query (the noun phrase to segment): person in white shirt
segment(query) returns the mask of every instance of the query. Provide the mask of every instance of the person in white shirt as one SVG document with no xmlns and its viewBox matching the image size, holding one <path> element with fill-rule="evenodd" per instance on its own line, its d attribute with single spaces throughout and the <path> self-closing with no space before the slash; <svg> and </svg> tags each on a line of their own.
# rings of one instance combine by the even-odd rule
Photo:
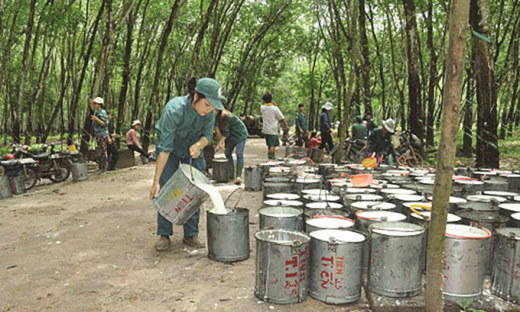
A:
<svg viewBox="0 0 520 312">
<path fill-rule="evenodd" d="M 262 131 L 265 137 L 266 143 L 268 147 L 268 159 L 275 159 L 275 152 L 276 146 L 280 146 L 279 139 L 279 135 L 278 131 L 280 122 L 284 125 L 285 129 L 289 129 L 289 128 L 282 113 L 275 102 L 272 101 L 272 95 L 269 93 L 265 93 L 262 98 L 264 103 L 261 107 L 261 111 L 263 120 L 263 127 Z"/>
</svg>

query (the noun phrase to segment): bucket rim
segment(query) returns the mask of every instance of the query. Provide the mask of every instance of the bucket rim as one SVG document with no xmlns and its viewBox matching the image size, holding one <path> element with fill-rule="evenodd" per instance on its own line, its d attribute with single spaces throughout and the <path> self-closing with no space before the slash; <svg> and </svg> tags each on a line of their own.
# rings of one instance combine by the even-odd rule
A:
<svg viewBox="0 0 520 312">
<path fill-rule="evenodd" d="M 337 202 L 312 202 L 305 204 L 305 208 L 312 209 L 325 209 L 329 208 L 333 210 L 339 210 L 344 208 L 345 207 L 341 204 Z M 325 205 L 325 207 L 319 207 L 317 206 L 322 206 L 320 205 Z"/>
<path fill-rule="evenodd" d="M 358 210 L 355 214 L 357 219 L 368 220 L 379 220 L 380 218 L 371 217 L 367 216 L 361 216 L 361 214 L 365 214 L 365 213 L 369 214 L 378 213 L 386 214 L 387 216 L 392 215 L 403 219 L 398 220 L 397 222 L 406 220 L 406 215 L 397 212 L 380 210 Z M 391 221 L 389 222 L 393 222 L 395 221 Z"/>
<path fill-rule="evenodd" d="M 457 238 L 468 239 L 486 239 L 492 236 L 492 232 L 486 228 L 482 226 L 473 226 L 457 224 L 448 224 L 447 227 L 446 231 L 448 230 L 448 227 L 456 227 L 475 228 L 483 231 L 487 234 L 484 236 L 477 236 L 459 235 L 451 233 L 446 232 L 445 234 L 447 237 Z"/>
<path fill-rule="evenodd" d="M 318 240 L 322 242 L 342 244 L 363 244 L 368 240 L 368 236 L 367 234 L 357 230 L 353 229 L 319 229 L 309 233 L 311 240 L 314 239 Z M 363 240 L 349 241 L 338 239 L 334 237 L 337 241 L 331 242 L 329 238 L 328 240 L 324 238 L 318 237 L 320 234 L 324 234 L 333 233 L 336 232 L 347 233 L 352 233 L 363 237 Z"/>
<path fill-rule="evenodd" d="M 287 218 L 290 217 L 299 216 L 297 215 L 302 215 L 304 211 L 301 209 L 295 207 L 283 206 L 273 206 L 271 207 L 264 207 L 259 209 L 258 212 L 260 216 L 260 214 L 262 215 L 272 217 L 277 217 L 284 218 L 279 215 L 273 212 L 268 212 L 271 210 L 278 210 L 282 211 L 283 210 L 287 210 L 287 214 L 289 214 L 292 212 L 295 214 L 292 216 L 287 216 Z"/>
<path fill-rule="evenodd" d="M 303 202 L 296 200 L 285 200 L 271 199 L 267 199 L 269 200 L 264 200 L 263 203 L 265 205 L 274 207 L 279 206 L 289 206 L 298 207 L 303 206 Z"/>
<path fill-rule="evenodd" d="M 388 202 L 380 201 L 358 201 L 356 202 L 351 203 L 351 207 L 362 209 L 369 209 L 384 210 L 388 210 L 395 209 L 396 205 L 392 203 Z M 368 205 L 374 205 L 372 206 L 368 207 L 370 206 Z"/>
<path fill-rule="evenodd" d="M 292 231 L 280 229 L 265 229 L 257 231 L 254 235 L 256 239 L 265 242 L 272 243 L 280 245 L 289 246 L 293 246 L 295 240 L 288 242 L 278 241 L 271 239 L 261 237 L 259 236 L 265 233 L 282 233 L 294 235 L 301 238 L 305 239 L 305 241 L 299 241 L 300 245 L 303 244 L 309 243 L 311 239 L 311 237 L 307 234 L 303 232 L 297 231 Z"/>
<path fill-rule="evenodd" d="M 369 226 L 369 232 L 378 234 L 382 235 L 393 236 L 408 236 L 406 237 L 413 236 L 421 235 L 427 230 L 424 226 L 417 224 L 406 222 L 401 221 L 395 222 L 390 222 L 386 221 L 384 222 L 374 223 Z M 398 235 L 397 233 L 401 233 L 403 235 Z"/>
</svg>

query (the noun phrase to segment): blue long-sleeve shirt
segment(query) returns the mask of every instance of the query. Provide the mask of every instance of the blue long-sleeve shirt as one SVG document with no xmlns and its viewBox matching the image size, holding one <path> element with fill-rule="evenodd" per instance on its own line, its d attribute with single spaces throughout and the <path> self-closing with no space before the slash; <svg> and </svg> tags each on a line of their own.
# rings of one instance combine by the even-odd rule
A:
<svg viewBox="0 0 520 312">
<path fill-rule="evenodd" d="M 320 119 L 320 132 L 325 133 L 330 133 L 331 131 L 331 120 L 329 114 L 325 112 L 322 112 Z"/>
</svg>

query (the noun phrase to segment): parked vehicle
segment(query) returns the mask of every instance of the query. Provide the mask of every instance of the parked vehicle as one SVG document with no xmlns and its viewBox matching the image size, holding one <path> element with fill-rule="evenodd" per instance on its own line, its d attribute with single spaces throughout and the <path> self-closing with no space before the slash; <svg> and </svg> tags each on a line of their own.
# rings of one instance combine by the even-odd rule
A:
<svg viewBox="0 0 520 312">
<path fill-rule="evenodd" d="M 248 131 L 249 135 L 257 135 L 263 138 L 264 136 L 262 132 L 263 126 L 263 120 L 262 116 L 256 115 L 251 115 L 247 116 L 240 117 L 240 118 L 244 123 Z"/>
<path fill-rule="evenodd" d="M 39 176 L 39 171 L 38 162 L 33 159 L 29 158 L 23 159 L 10 159 L 2 161 L 0 163 L 4 171 L 3 175 L 9 177 L 10 179 L 22 176 L 24 179 L 26 191 L 30 189 L 36 184 Z M 7 157 L 10 158 L 14 158 L 14 154 L 13 157 Z"/>
<path fill-rule="evenodd" d="M 39 162 L 39 174 L 38 179 L 45 178 L 50 179 L 51 181 L 56 183 L 65 181 L 70 175 L 71 171 L 70 167 L 70 163 L 68 162 L 67 157 L 56 154 L 43 153 L 35 155 L 30 152 L 28 148 L 24 148 L 24 146 L 14 145 L 14 156 L 18 159 L 31 158 Z"/>
</svg>

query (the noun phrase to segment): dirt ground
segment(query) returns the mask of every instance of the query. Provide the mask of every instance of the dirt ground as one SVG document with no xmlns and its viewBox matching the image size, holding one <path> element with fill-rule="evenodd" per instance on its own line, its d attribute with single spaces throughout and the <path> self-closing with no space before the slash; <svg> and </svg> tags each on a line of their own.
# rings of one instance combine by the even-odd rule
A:
<svg viewBox="0 0 520 312">
<path fill-rule="evenodd" d="M 85 181 L 37 186 L 27 194 L 0 201 L 0 311 L 247 311 L 368 311 L 368 303 L 365 298 L 353 305 L 331 306 L 309 298 L 300 304 L 282 306 L 262 302 L 254 296 L 255 266 L 255 232 L 259 228 L 257 211 L 261 206 L 261 192 L 244 192 L 239 206 L 250 209 L 250 231 L 251 255 L 248 260 L 231 264 L 215 262 L 207 258 L 207 249 L 193 252 L 182 245 L 182 228 L 175 226 L 170 250 L 162 253 L 155 251 L 156 212 L 148 198 L 155 166 L 151 164 L 91 176 Z M 249 139 L 246 146 L 246 166 L 265 161 L 267 152 L 263 139 Z M 200 225 L 202 239 L 206 241 L 206 219 L 204 211 L 212 205 L 210 200 L 204 205 Z M 225 199 L 237 186 L 221 184 L 218 188 Z M 284 149 L 277 150 L 278 157 L 283 155 Z M 237 199 L 231 198 L 230 204 Z"/>
</svg>

